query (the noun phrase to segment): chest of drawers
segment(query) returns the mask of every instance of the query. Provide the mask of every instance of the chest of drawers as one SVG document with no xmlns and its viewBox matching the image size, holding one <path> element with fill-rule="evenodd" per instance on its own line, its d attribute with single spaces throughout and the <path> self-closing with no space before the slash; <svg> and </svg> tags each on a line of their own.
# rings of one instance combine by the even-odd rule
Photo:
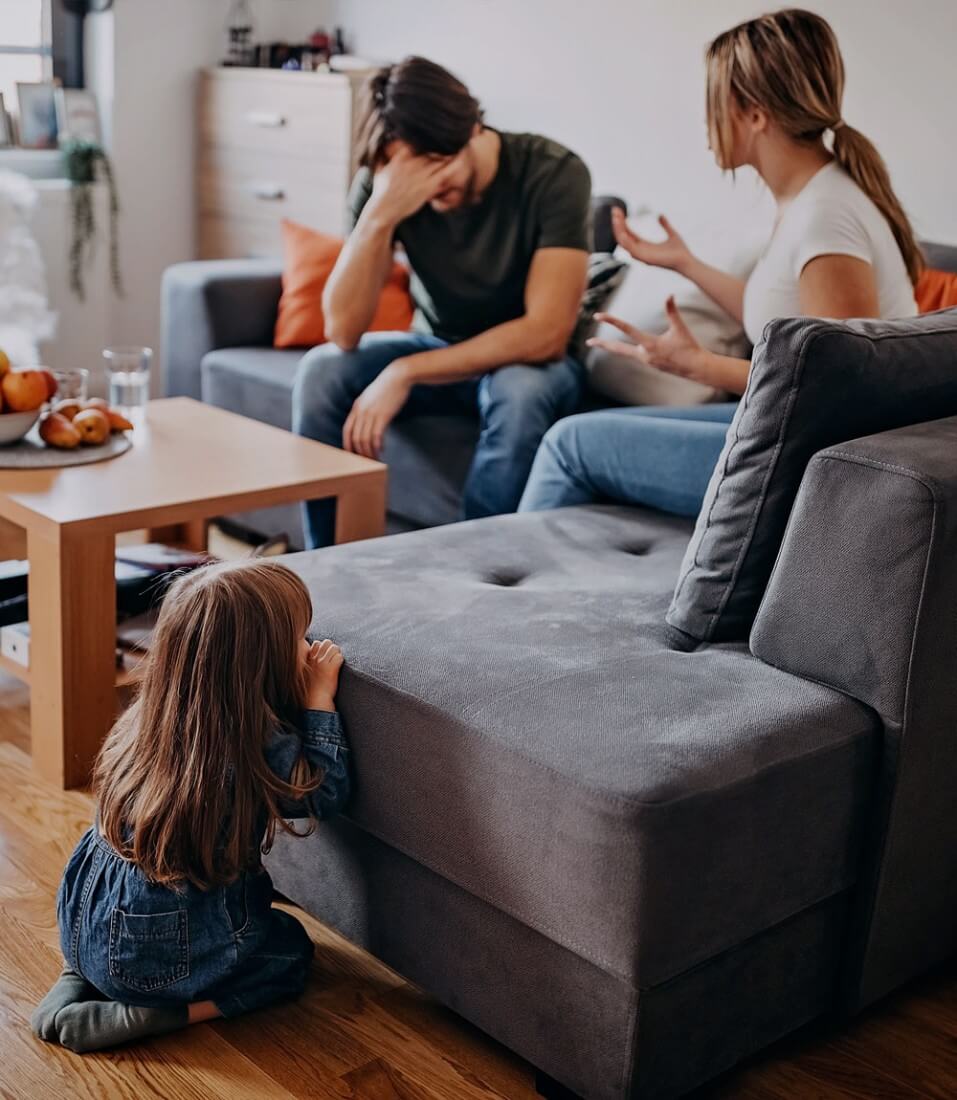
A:
<svg viewBox="0 0 957 1100">
<path fill-rule="evenodd" d="M 340 234 L 344 231 L 346 195 L 355 167 L 355 133 L 361 86 L 368 73 L 324 74 L 229 68 L 204 70 L 200 75 L 198 112 L 197 201 L 199 256 L 204 259 L 278 255 L 280 251 L 279 220 L 287 217 L 325 232 Z"/>
</svg>

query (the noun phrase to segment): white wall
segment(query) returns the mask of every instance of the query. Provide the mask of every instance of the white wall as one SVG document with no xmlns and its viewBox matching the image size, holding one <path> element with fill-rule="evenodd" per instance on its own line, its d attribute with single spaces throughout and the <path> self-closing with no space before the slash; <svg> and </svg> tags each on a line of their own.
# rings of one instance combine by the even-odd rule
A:
<svg viewBox="0 0 957 1100">
<path fill-rule="evenodd" d="M 703 53 L 708 40 L 726 27 L 778 5 L 740 0 L 447 0 L 331 0 L 330 20 L 344 24 L 353 48 L 364 55 L 392 59 L 416 51 L 450 67 L 481 97 L 491 123 L 509 129 L 533 129 L 565 142 L 587 159 L 597 190 L 617 192 L 632 201 L 672 212 L 676 221 L 750 210 L 755 201 L 755 184 L 741 174 L 736 185 L 720 177 L 707 150 L 704 124 Z M 914 0 L 906 5 L 886 0 L 807 0 L 807 5 L 831 20 L 843 49 L 848 74 L 844 117 L 874 140 L 889 163 L 896 188 L 922 235 L 957 242 L 957 64 L 957 4 L 952 0 Z"/>
</svg>

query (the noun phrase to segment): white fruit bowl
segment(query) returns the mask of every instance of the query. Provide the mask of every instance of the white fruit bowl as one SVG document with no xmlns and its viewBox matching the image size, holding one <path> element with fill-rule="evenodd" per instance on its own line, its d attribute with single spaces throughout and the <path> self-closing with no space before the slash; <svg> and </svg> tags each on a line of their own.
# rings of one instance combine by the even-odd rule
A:
<svg viewBox="0 0 957 1100">
<path fill-rule="evenodd" d="M 30 430 L 39 418 L 41 410 L 37 409 L 29 412 L 18 412 L 0 413 L 0 445 L 7 445 L 18 441 Z"/>
</svg>

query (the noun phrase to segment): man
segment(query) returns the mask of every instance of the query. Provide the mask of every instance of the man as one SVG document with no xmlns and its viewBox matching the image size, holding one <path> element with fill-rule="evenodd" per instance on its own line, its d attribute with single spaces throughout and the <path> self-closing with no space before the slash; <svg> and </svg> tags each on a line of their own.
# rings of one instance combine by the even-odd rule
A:
<svg viewBox="0 0 957 1100">
<path fill-rule="evenodd" d="M 482 430 L 464 491 L 464 516 L 470 518 L 515 511 L 540 440 L 552 423 L 575 410 L 581 393 L 582 367 L 566 353 L 586 280 L 589 232 L 590 174 L 581 160 L 562 146 L 538 135 L 501 133 L 484 125 L 481 108 L 465 86 L 443 68 L 423 58 L 412 57 L 381 70 L 370 80 L 360 138 L 360 167 L 349 195 L 352 230 L 322 295 L 327 344 L 309 351 L 300 365 L 293 397 L 293 424 L 297 433 L 371 457 L 379 455 L 387 426 L 398 416 L 478 410 Z M 392 266 L 395 244 L 403 246 L 410 264 L 416 317 L 414 333 L 366 333 Z M 333 542 L 334 502 L 317 500 L 306 505 L 306 536 L 310 547 Z"/>
</svg>

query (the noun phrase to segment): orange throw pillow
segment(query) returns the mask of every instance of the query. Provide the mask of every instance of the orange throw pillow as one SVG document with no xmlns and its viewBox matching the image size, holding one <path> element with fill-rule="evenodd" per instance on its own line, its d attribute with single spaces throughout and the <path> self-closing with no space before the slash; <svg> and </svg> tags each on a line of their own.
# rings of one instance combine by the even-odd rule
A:
<svg viewBox="0 0 957 1100">
<path fill-rule="evenodd" d="M 957 274 L 935 269 L 927 268 L 921 273 L 915 288 L 915 296 L 919 312 L 923 314 L 950 307 L 957 306 Z"/>
<path fill-rule="evenodd" d="M 322 233 L 287 219 L 282 219 L 283 258 L 282 290 L 274 335 L 274 346 L 278 348 L 315 346 L 326 341 L 321 301 L 324 286 L 344 244 L 343 239 Z M 409 274 L 402 265 L 396 263 L 383 290 L 369 331 L 407 331 L 411 326 L 414 309 L 409 289 Z"/>
</svg>

